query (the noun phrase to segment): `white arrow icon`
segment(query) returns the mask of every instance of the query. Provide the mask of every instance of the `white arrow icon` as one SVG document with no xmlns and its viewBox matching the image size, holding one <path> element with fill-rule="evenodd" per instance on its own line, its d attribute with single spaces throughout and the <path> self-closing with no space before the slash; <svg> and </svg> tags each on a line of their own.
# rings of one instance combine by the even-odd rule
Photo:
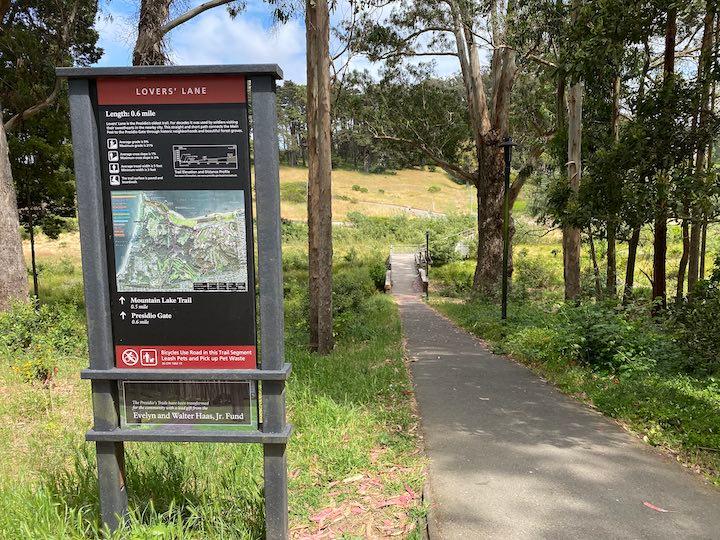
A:
<svg viewBox="0 0 720 540">
<path fill-rule="evenodd" d="M 122 304 L 120 305 L 124 305 L 125 299 L 124 297 L 120 297 L 119 300 L 119 302 Z"/>
<path fill-rule="evenodd" d="M 120 317 L 124 320 L 126 318 L 126 314 L 123 310 L 120 314 Z"/>
</svg>

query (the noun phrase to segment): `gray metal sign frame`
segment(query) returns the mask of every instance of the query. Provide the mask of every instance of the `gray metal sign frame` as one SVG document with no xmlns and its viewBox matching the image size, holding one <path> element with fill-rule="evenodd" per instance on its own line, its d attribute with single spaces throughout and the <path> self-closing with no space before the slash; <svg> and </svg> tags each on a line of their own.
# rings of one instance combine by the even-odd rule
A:
<svg viewBox="0 0 720 540">
<path fill-rule="evenodd" d="M 114 531 L 125 521 L 128 510 L 125 470 L 124 441 L 259 443 L 264 447 L 264 489 L 267 539 L 288 539 L 288 507 L 286 445 L 293 427 L 285 422 L 285 383 L 292 367 L 285 362 L 283 288 L 280 215 L 279 160 L 275 81 L 282 78 L 282 70 L 275 64 L 259 65 L 195 66 L 156 66 L 109 68 L 57 68 L 57 75 L 68 79 L 86 310 L 89 354 L 89 368 L 82 371 L 81 378 L 91 380 L 94 425 L 85 438 L 96 443 L 99 489 L 102 520 Z M 119 369 L 115 367 L 107 263 L 107 242 L 104 223 L 97 119 L 90 93 L 92 79 L 111 76 L 198 75 L 243 74 L 250 83 L 252 111 L 257 228 L 261 369 L 247 370 L 154 369 Z M 124 380 L 262 380 L 262 421 L 256 431 L 196 431 L 171 426 L 140 430 L 120 429 L 118 382 Z"/>
</svg>

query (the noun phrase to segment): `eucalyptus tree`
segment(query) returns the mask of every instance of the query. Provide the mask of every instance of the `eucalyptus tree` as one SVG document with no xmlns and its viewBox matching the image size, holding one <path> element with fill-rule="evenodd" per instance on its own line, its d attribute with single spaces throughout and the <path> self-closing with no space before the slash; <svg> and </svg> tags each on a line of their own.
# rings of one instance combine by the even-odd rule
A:
<svg viewBox="0 0 720 540">
<path fill-rule="evenodd" d="M 513 88 L 521 64 L 529 61 L 533 49 L 519 53 L 509 40 L 517 24 L 515 0 L 502 1 L 446 0 L 431 3 L 417 0 L 399 0 L 391 2 L 377 2 L 383 6 L 382 12 L 370 10 L 363 22 L 362 40 L 358 40 L 363 52 L 373 61 L 384 61 L 391 70 L 418 58 L 453 58 L 460 72 L 460 81 L 472 148 L 470 164 L 460 164 L 455 155 L 447 155 L 431 132 L 418 131 L 408 138 L 393 131 L 379 135 L 385 138 L 395 138 L 420 150 L 450 174 L 474 185 L 477 191 L 478 251 L 473 287 L 488 292 L 495 290 L 501 276 L 503 240 L 502 231 L 503 170 L 504 166 L 502 149 L 499 145 L 510 133 L 509 123 Z M 406 130 L 406 118 L 397 118 L 397 129 Z M 518 194 L 522 177 L 513 187 L 513 193 Z"/>
<path fill-rule="evenodd" d="M 93 30 L 98 7 L 96 0 L 2 0 L 0 5 L 0 79 L 3 83 L 0 92 L 1 115 L 0 122 L 0 269 L 0 309 L 5 309 L 15 299 L 26 298 L 28 290 L 26 269 L 22 251 L 16 193 L 13 180 L 8 138 L 12 139 L 24 124 L 56 105 L 64 92 L 62 81 L 55 77 L 55 67 L 68 64 L 87 65 L 99 60 L 100 50 L 95 46 L 99 35 Z"/>
<path fill-rule="evenodd" d="M 332 310 L 332 205 L 331 182 L 332 156 L 331 124 L 330 25 L 330 14 L 327 0 L 307 0 L 305 7 L 307 87 L 307 113 L 308 205 L 309 311 L 310 349 L 323 354 L 329 353 L 333 349 Z"/>
</svg>

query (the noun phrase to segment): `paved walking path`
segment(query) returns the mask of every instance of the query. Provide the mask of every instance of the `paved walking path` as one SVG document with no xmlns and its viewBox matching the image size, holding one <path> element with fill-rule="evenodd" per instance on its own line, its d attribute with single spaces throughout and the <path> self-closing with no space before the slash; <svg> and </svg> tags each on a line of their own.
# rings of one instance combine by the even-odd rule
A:
<svg viewBox="0 0 720 540">
<path fill-rule="evenodd" d="M 415 274 L 412 255 L 392 255 L 393 278 L 414 379 L 427 452 L 429 456 L 430 539 L 523 538 L 571 539 L 638 538 L 668 539 L 711 538 L 720 539 L 720 491 L 636 439 L 605 417 L 559 392 L 524 367 L 504 357 L 491 354 L 477 339 L 456 327 L 421 301 L 417 286 L 412 286 Z M 644 505 L 645 501 L 667 511 L 662 513 Z"/>
</svg>

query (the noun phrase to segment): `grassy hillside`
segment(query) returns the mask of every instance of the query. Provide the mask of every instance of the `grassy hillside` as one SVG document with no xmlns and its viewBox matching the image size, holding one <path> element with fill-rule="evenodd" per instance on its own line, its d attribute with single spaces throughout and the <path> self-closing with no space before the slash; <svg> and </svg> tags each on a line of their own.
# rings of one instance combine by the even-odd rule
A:
<svg viewBox="0 0 720 540">
<path fill-rule="evenodd" d="M 475 189 L 455 184 L 440 168 L 433 172 L 427 169 L 409 169 L 385 174 L 366 174 L 358 171 L 342 170 L 333 170 L 333 220 L 344 221 L 349 212 L 359 212 L 371 216 L 390 216 L 404 213 L 412 215 L 425 216 L 431 213 L 466 213 L 476 211 Z M 280 172 L 281 182 L 282 216 L 287 219 L 296 220 L 306 220 L 306 211 L 307 169 L 303 168 L 282 166 Z"/>
</svg>

